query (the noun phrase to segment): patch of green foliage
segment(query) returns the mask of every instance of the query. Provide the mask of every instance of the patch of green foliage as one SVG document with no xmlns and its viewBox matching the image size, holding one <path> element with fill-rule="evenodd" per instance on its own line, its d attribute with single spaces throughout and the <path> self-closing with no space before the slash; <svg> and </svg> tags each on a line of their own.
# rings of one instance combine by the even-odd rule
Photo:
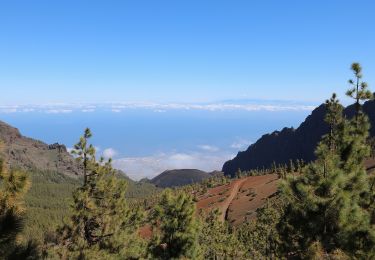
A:
<svg viewBox="0 0 375 260">
<path fill-rule="evenodd" d="M 83 182 L 82 178 L 71 178 L 57 172 L 44 172 L 36 170 L 32 170 L 27 173 L 31 175 L 31 188 L 25 197 L 26 209 L 24 236 L 27 240 L 32 238 L 42 243 L 45 234 L 55 231 L 57 227 L 63 225 L 64 219 L 68 219 L 71 215 L 72 193 Z M 143 183 L 137 182 L 127 179 L 128 185 L 126 193 L 126 197 L 136 203 L 143 199 L 156 195 L 162 190 L 149 183 Z"/>
<path fill-rule="evenodd" d="M 54 231 L 58 226 L 62 224 L 64 219 L 70 216 L 70 205 L 72 202 L 72 191 L 78 187 L 80 180 L 67 177 L 61 174 L 54 172 L 43 172 L 35 170 L 30 172 L 32 185 L 30 190 L 25 197 L 26 209 L 26 214 L 24 234 L 27 240 L 31 238 L 41 242 L 43 240 L 44 234 Z"/>
<path fill-rule="evenodd" d="M 177 194 L 173 194 L 172 191 L 167 189 L 163 194 L 159 203 L 157 204 L 152 212 L 151 218 L 153 230 L 153 237 L 149 244 L 149 257 L 152 259 L 195 259 L 199 256 L 199 246 L 198 242 L 199 234 L 199 224 L 196 217 L 196 209 L 192 197 L 183 192 Z"/>
<path fill-rule="evenodd" d="M 25 241 L 25 242 L 20 239 L 24 226 L 25 210 L 24 197 L 30 187 L 30 178 L 25 172 L 5 167 L 4 161 L 0 158 L 0 259 L 38 259 L 39 256 L 36 244 L 31 240 Z"/>
<path fill-rule="evenodd" d="M 137 182 L 130 180 L 128 180 L 128 185 L 126 195 L 126 197 L 130 199 L 134 199 L 138 200 L 139 199 L 148 198 L 157 194 L 161 192 L 163 190 L 162 189 L 155 186 L 154 184 L 141 182 Z"/>
</svg>

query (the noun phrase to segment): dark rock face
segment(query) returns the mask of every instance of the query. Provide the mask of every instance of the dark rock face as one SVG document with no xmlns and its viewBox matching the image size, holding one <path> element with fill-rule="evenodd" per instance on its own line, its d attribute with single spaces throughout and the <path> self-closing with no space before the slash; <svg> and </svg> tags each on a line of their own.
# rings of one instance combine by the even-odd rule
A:
<svg viewBox="0 0 375 260">
<path fill-rule="evenodd" d="M 53 143 L 55 144 L 48 145 L 48 149 L 51 150 L 55 150 L 55 149 L 59 151 L 60 153 L 63 152 L 67 152 L 67 150 L 66 146 L 61 144 L 61 145 L 58 143 Z"/>
<path fill-rule="evenodd" d="M 363 107 L 364 112 L 367 114 L 371 123 L 370 135 L 373 136 L 375 136 L 375 101 L 369 101 L 368 103 L 367 101 Z M 347 112 L 348 114 L 350 110 L 350 112 L 353 117 L 354 111 L 354 106 L 351 106 L 347 108 Z"/>
<path fill-rule="evenodd" d="M 20 134 L 19 130 L 1 121 L 0 122 L 0 137 L 1 147 L 0 152 L 1 156 L 6 158 L 10 166 L 27 170 L 36 169 L 43 171 L 50 171 L 57 172 L 72 177 L 77 177 L 82 172 L 79 166 L 72 156 L 67 151 L 66 147 L 57 143 L 50 145 L 48 145 L 40 141 L 25 137 Z"/>
<path fill-rule="evenodd" d="M 283 130 L 264 135 L 255 143 L 250 146 L 246 151 L 239 152 L 235 158 L 226 162 L 223 166 L 222 172 L 226 175 L 234 176 L 236 172 L 240 169 L 244 171 L 253 169 L 270 168 L 273 162 L 277 164 L 288 164 L 290 160 L 303 159 L 306 163 L 315 159 L 314 150 L 324 134 L 328 133 L 328 126 L 324 121 L 326 111 L 324 105 L 321 105 L 314 110 L 296 130 L 292 128 L 284 128 Z M 369 101 L 364 104 L 363 110 L 369 117 L 371 124 L 375 126 L 375 101 Z M 354 116 L 354 108 L 352 104 L 344 110 L 344 114 L 348 117 Z M 373 137 L 375 134 L 375 127 L 372 127 L 370 133 Z"/>
</svg>

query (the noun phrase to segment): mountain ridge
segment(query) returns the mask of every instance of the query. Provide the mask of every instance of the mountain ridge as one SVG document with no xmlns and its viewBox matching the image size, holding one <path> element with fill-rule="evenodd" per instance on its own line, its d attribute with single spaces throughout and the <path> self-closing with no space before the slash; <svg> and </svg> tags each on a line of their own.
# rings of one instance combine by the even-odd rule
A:
<svg viewBox="0 0 375 260">
<path fill-rule="evenodd" d="M 290 160 L 303 159 L 306 163 L 315 159 L 315 149 L 322 136 L 328 132 L 328 126 L 324 121 L 326 111 L 324 103 L 320 105 L 312 111 L 312 112 L 296 129 L 285 127 L 280 131 L 275 131 L 270 134 L 265 134 L 253 144 L 249 146 L 247 150 L 241 151 L 232 159 L 224 163 L 222 170 L 225 175 L 234 176 L 236 172 L 240 169 L 244 171 L 263 168 L 270 168 L 273 163 L 280 164 L 288 164 Z M 368 115 L 371 125 L 375 126 L 375 100 L 365 102 L 363 106 L 363 111 Z M 353 104 L 344 109 L 345 116 L 352 117 L 355 111 Z M 370 136 L 375 136 L 375 127 L 370 127 Z"/>
</svg>

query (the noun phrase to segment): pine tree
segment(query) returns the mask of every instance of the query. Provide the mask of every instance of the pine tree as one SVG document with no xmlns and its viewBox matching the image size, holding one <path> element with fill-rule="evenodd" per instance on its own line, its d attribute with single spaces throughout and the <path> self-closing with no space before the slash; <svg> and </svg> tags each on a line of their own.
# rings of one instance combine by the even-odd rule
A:
<svg viewBox="0 0 375 260">
<path fill-rule="evenodd" d="M 302 165 L 301 160 L 297 159 L 297 169 L 296 169 L 299 175 L 300 173 L 301 175 L 302 169 Z"/>
<path fill-rule="evenodd" d="M 83 165 L 84 183 L 84 187 L 87 183 L 87 176 L 89 169 L 89 167 L 93 165 L 93 162 L 95 162 L 95 149 L 93 145 L 92 144 L 88 144 L 88 139 L 92 137 L 91 129 L 87 128 L 86 128 L 84 132 L 83 136 L 81 136 L 79 141 L 78 143 L 74 145 L 74 149 L 71 153 L 77 156 L 78 163 L 79 162 Z"/>
<path fill-rule="evenodd" d="M 149 254 L 152 259 L 182 259 L 180 258 L 196 259 L 199 255 L 199 247 L 198 243 L 199 227 L 196 217 L 196 212 L 195 205 L 191 197 L 182 192 L 176 195 L 169 190 L 165 190 L 163 194 L 161 200 L 155 208 L 152 216 L 153 228 L 153 238 L 149 246 Z"/>
<path fill-rule="evenodd" d="M 241 169 L 239 168 L 235 174 L 235 176 L 238 180 L 239 179 L 242 177 L 243 173 Z"/>
<path fill-rule="evenodd" d="M 235 232 L 231 230 L 227 222 L 222 223 L 219 219 L 220 211 L 216 209 L 203 216 L 202 225 L 201 231 L 199 235 L 199 243 L 201 246 L 202 255 L 202 259 L 211 259 L 215 260 L 224 259 L 245 259 L 245 249 L 242 243 L 238 239 Z"/>
<path fill-rule="evenodd" d="M 28 245 L 24 245 L 19 242 L 22 230 L 23 230 L 25 213 L 24 197 L 30 187 L 31 183 L 28 175 L 24 172 L 16 170 L 9 170 L 4 166 L 4 161 L 0 159 L 0 255 L 2 259 L 37 259 L 39 255 L 36 244 L 29 240 Z"/>
<path fill-rule="evenodd" d="M 283 179 L 286 179 L 287 177 L 287 169 L 285 164 L 283 165 L 281 165 L 280 168 L 281 175 Z"/>
<path fill-rule="evenodd" d="M 325 144 L 331 152 L 334 152 L 338 149 L 337 144 L 338 146 L 340 142 L 341 141 L 337 139 L 340 138 L 340 133 L 341 133 L 339 128 L 343 126 L 344 120 L 343 115 L 342 117 L 343 112 L 343 108 L 340 104 L 336 94 L 334 93 L 330 99 L 326 101 L 325 105 L 326 105 L 327 112 L 325 120 L 328 123 L 329 127 L 329 132 L 327 136 L 325 138 Z"/>
<path fill-rule="evenodd" d="M 247 259 L 280 259 L 279 248 L 280 243 L 277 228 L 277 224 L 283 211 L 283 202 L 278 198 L 274 199 L 268 199 L 264 206 L 257 210 L 257 218 L 241 225 L 238 229 L 237 234 L 239 239 L 245 246 L 247 253 Z"/>
<path fill-rule="evenodd" d="M 283 248 L 285 252 L 295 254 L 303 258 L 305 252 L 318 242 L 324 252 L 329 253 L 341 250 L 348 254 L 359 257 L 368 256 L 374 253 L 375 239 L 374 231 L 371 226 L 369 213 L 363 206 L 363 198 L 368 192 L 367 176 L 362 162 L 368 153 L 368 148 L 365 144 L 369 127 L 366 117 L 360 116 L 354 120 L 358 123 L 348 122 L 342 115 L 342 107 L 334 94 L 331 99 L 326 102 L 327 113 L 326 120 L 330 127 L 330 131 L 319 144 L 316 151 L 317 160 L 304 168 L 302 175 L 295 179 L 288 178 L 281 186 L 281 193 L 287 204 L 284 214 L 279 224 L 280 235 L 284 238 Z M 352 135 L 354 130 L 357 135 Z M 356 131 L 353 126 L 358 127 Z"/>
<path fill-rule="evenodd" d="M 354 93 L 350 96 L 355 97 L 356 113 L 354 119 L 349 120 L 346 126 L 342 132 L 343 134 L 339 137 L 342 141 L 343 145 L 341 152 L 341 159 L 343 162 L 343 169 L 346 171 L 348 180 L 345 189 L 350 190 L 355 197 L 359 202 L 360 206 L 367 209 L 366 213 L 369 212 L 373 215 L 368 218 L 372 219 L 371 225 L 373 225 L 371 231 L 374 232 L 375 198 L 375 194 L 372 187 L 368 185 L 372 183 L 371 176 L 367 175 L 364 165 L 364 160 L 371 155 L 371 145 L 368 144 L 370 124 L 367 115 L 363 113 L 362 102 L 372 99 L 373 95 L 368 89 L 367 83 L 361 81 L 362 76 L 361 71 L 362 71 L 361 66 L 357 63 L 353 63 L 352 68 L 356 77 L 356 81 L 348 81 L 355 84 L 353 89 L 349 90 L 347 94 Z M 357 217 L 354 214 L 350 214 L 347 218 L 347 225 L 352 227 L 352 219 Z M 356 247 L 358 243 L 366 243 L 363 241 L 357 241 L 348 239 L 349 243 L 352 247 Z M 373 239 L 374 233 L 366 234 L 367 230 L 363 235 Z M 370 252 L 374 255 L 374 250 Z"/>
<path fill-rule="evenodd" d="M 289 173 L 294 173 L 295 171 L 295 167 L 293 162 L 294 161 L 290 159 L 289 161 L 288 172 Z"/>
<path fill-rule="evenodd" d="M 277 172 L 277 167 L 275 161 L 273 161 L 272 166 L 272 173 L 277 174 L 278 170 Z"/>
<path fill-rule="evenodd" d="M 76 146 L 75 154 L 79 155 L 78 160 L 82 163 L 84 171 L 84 184 L 76 190 L 73 195 L 73 213 L 70 222 L 58 230 L 60 237 L 57 249 L 56 251 L 60 258 L 75 259 L 115 259 L 119 258 L 124 259 L 129 259 L 142 256 L 144 254 L 138 234 L 138 228 L 143 216 L 138 208 L 131 209 L 126 201 L 125 196 L 127 185 L 126 181 L 118 176 L 116 172 L 111 166 L 111 159 L 105 162 L 102 157 L 99 161 L 96 161 L 95 150 L 92 145 L 88 145 L 88 139 L 92 136 L 90 130 L 86 129 L 84 135 Z"/>
<path fill-rule="evenodd" d="M 354 119 L 350 120 L 339 138 L 343 140 L 342 156 L 342 160 L 345 161 L 345 170 L 354 172 L 355 167 L 357 171 L 363 168 L 363 160 L 369 156 L 371 151 L 367 141 L 368 139 L 368 134 L 370 127 L 368 117 L 362 112 L 362 102 L 372 98 L 372 94 L 368 87 L 367 83 L 361 81 L 362 77 L 362 69 L 359 63 L 353 63 L 352 67 L 356 80 L 349 80 L 349 83 L 354 87 L 347 91 L 346 95 L 353 98 L 355 101 L 355 105 L 356 111 Z"/>
<path fill-rule="evenodd" d="M 353 87 L 347 91 L 346 94 L 349 97 L 354 99 L 355 101 L 355 108 L 356 112 L 355 119 L 357 125 L 358 123 L 358 116 L 361 111 L 361 102 L 365 101 L 372 98 L 374 96 L 373 95 L 369 89 L 368 91 L 368 86 L 366 82 L 364 82 L 361 80 L 363 76 L 362 73 L 362 68 L 360 64 L 358 63 L 354 63 L 350 66 L 354 74 L 355 78 L 356 79 L 351 79 L 347 82 Z"/>
</svg>

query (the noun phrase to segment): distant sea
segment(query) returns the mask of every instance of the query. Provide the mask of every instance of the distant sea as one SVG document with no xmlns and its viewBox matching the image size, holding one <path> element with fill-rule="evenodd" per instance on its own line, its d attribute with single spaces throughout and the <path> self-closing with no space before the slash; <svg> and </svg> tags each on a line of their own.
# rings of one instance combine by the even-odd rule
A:
<svg viewBox="0 0 375 260">
<path fill-rule="evenodd" d="M 71 148 L 81 135 L 85 127 L 91 128 L 93 135 L 92 142 L 97 148 L 98 154 L 113 158 L 115 167 L 122 169 L 133 179 L 150 178 L 165 170 L 175 168 L 196 168 L 207 171 L 220 170 L 223 163 L 234 156 L 239 150 L 244 150 L 264 134 L 287 127 L 297 127 L 312 110 L 306 109 L 274 110 L 261 109 L 257 110 L 226 109 L 221 110 L 213 109 L 150 109 L 137 107 L 124 109 L 93 109 L 40 111 L 35 109 L 6 111 L 0 112 L 0 120 L 4 121 L 19 129 L 23 135 L 44 141 L 49 144 L 57 142 Z"/>
</svg>

